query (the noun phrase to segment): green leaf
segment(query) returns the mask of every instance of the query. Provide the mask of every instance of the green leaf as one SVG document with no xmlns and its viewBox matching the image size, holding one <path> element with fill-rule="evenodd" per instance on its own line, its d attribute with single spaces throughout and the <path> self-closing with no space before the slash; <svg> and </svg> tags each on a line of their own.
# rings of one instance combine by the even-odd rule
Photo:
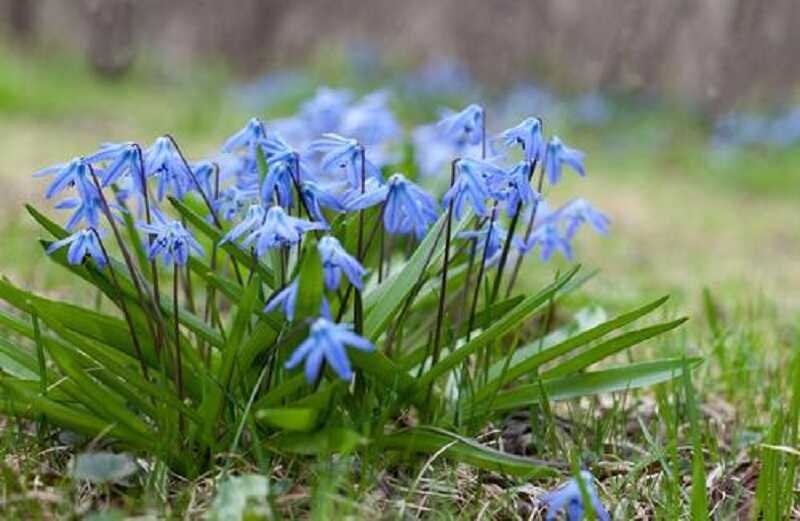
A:
<svg viewBox="0 0 800 521">
<path fill-rule="evenodd" d="M 407 453 L 426 453 L 430 454 L 439 453 L 453 460 L 471 465 L 483 469 L 528 479 L 533 479 L 557 475 L 555 468 L 544 462 L 525 457 L 504 453 L 492 448 L 483 445 L 474 440 L 440 429 L 432 427 L 416 427 L 383 436 L 376 442 L 382 449 L 399 451 Z"/>
<path fill-rule="evenodd" d="M 365 445 L 368 441 L 357 433 L 349 429 L 338 427 L 332 427 L 311 433 L 288 432 L 278 435 L 274 440 L 275 449 L 288 453 L 307 455 L 349 454 L 360 445 Z"/>
<path fill-rule="evenodd" d="M 317 251 L 317 241 L 309 236 L 304 243 L 304 251 L 299 270 L 298 290 L 296 305 L 296 320 L 300 320 L 306 317 L 319 317 L 322 303 L 324 283 L 323 278 L 323 268 L 321 258 Z"/>
<path fill-rule="evenodd" d="M 497 391 L 504 385 L 526 374 L 532 374 L 541 366 L 582 346 L 630 323 L 660 307 L 670 297 L 664 296 L 637 309 L 614 318 L 547 348 L 542 348 L 539 340 L 519 349 L 515 352 L 510 365 L 503 373 L 491 380 L 476 393 L 476 400 L 482 399 Z"/>
<path fill-rule="evenodd" d="M 542 389 L 547 400 L 560 401 L 605 393 L 616 392 L 650 386 L 682 376 L 684 365 L 684 359 L 662 359 L 660 360 L 638 363 L 602 370 L 571 375 L 558 378 L 545 379 L 540 382 L 518 386 L 510 390 L 498 393 L 491 401 L 491 410 L 495 412 L 527 407 L 542 400 Z M 689 364 L 693 369 L 702 361 L 698 358 L 687 359 Z"/>
<path fill-rule="evenodd" d="M 319 414 L 318 409 L 308 408 L 265 408 L 255 412 L 256 419 L 268 426 L 284 430 L 306 432 L 313 430 L 316 425 Z"/>
<path fill-rule="evenodd" d="M 684 323 L 689 318 L 681 318 L 673 321 L 644 328 L 620 335 L 591 348 L 565 362 L 542 374 L 542 378 L 553 378 L 577 372 L 620 351 L 636 345 L 646 340 L 675 328 Z"/>
<path fill-rule="evenodd" d="M 539 308 L 550 300 L 579 270 L 579 265 L 571 270 L 546 287 L 537 294 L 527 298 L 505 315 L 460 348 L 451 353 L 425 373 L 418 384 L 419 389 L 426 389 L 438 378 L 459 365 L 470 356 L 482 348 L 506 334 L 536 312 Z"/>
<path fill-rule="evenodd" d="M 447 218 L 445 213 L 430 229 L 428 233 L 404 267 L 390 277 L 379 286 L 365 294 L 364 306 L 366 311 L 364 329 L 365 337 L 373 341 L 377 340 L 402 305 L 405 299 L 425 274 L 429 266 L 435 266 L 444 252 L 444 242 L 442 237 Z M 471 215 L 467 214 L 454 226 L 452 232 L 454 236 L 465 227 Z"/>
</svg>

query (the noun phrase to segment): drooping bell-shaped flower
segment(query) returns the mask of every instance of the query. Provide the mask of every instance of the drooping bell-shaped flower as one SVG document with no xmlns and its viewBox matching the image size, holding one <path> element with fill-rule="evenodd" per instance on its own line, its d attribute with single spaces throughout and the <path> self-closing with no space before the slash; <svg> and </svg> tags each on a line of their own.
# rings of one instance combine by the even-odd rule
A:
<svg viewBox="0 0 800 521">
<path fill-rule="evenodd" d="M 90 165 L 85 158 L 79 157 L 73 159 L 67 163 L 58 164 L 48 167 L 33 174 L 34 177 L 40 177 L 48 175 L 55 175 L 45 192 L 45 197 L 49 199 L 60 193 L 67 188 L 72 187 L 76 187 L 80 193 L 86 186 L 93 186 L 93 181 L 91 175 Z"/>
<path fill-rule="evenodd" d="M 488 180 L 489 191 L 491 196 L 497 200 L 503 202 L 506 212 L 509 217 L 515 215 L 521 208 L 529 205 L 541 197 L 540 195 L 532 189 L 530 182 L 532 173 L 533 163 L 526 161 L 522 161 L 514 166 L 506 173 L 500 176 L 496 176 Z"/>
<path fill-rule="evenodd" d="M 475 104 L 471 104 L 461 111 L 453 113 L 448 113 L 437 125 L 443 136 L 458 146 L 475 145 L 479 144 L 483 141 L 484 125 L 484 109 L 479 105 Z"/>
<path fill-rule="evenodd" d="M 528 117 L 518 125 L 504 131 L 501 135 L 506 145 L 510 147 L 517 145 L 521 147 L 524 154 L 524 160 L 530 162 L 537 162 L 541 160 L 544 155 L 545 149 L 545 143 L 542 131 L 542 124 L 539 118 Z"/>
<path fill-rule="evenodd" d="M 309 146 L 309 151 L 323 153 L 321 168 L 323 172 L 334 174 L 344 171 L 353 189 L 357 189 L 362 185 L 362 169 L 365 178 L 372 177 L 381 178 L 379 169 L 366 158 L 363 145 L 355 139 L 349 139 L 337 134 L 329 133 L 314 141 Z"/>
<path fill-rule="evenodd" d="M 337 196 L 325 189 L 317 183 L 312 181 L 303 181 L 301 184 L 301 192 L 307 209 L 313 220 L 327 224 L 322 208 L 326 208 L 338 212 L 343 212 L 347 209 Z"/>
<path fill-rule="evenodd" d="M 304 361 L 305 376 L 308 383 L 313 383 L 318 379 L 323 362 L 327 362 L 338 376 L 344 380 L 350 380 L 353 376 L 351 365 L 346 353 L 346 347 L 348 346 L 364 351 L 371 351 L 375 348 L 372 343 L 353 332 L 349 325 L 335 323 L 325 318 L 319 318 L 312 324 L 308 338 L 297 347 L 285 365 L 286 369 L 292 369 Z"/>
<path fill-rule="evenodd" d="M 94 229 L 88 229 L 80 230 L 65 238 L 54 242 L 49 245 L 47 249 L 48 255 L 63 247 L 68 246 L 67 259 L 70 264 L 75 265 L 81 264 L 87 256 L 91 257 L 99 268 L 101 269 L 107 265 L 107 260 L 104 254 L 98 238 L 97 233 Z"/>
<path fill-rule="evenodd" d="M 165 265 L 176 264 L 180 266 L 186 265 L 191 251 L 200 256 L 204 254 L 202 247 L 180 221 L 174 220 L 167 220 L 159 211 L 153 211 L 153 223 L 138 222 L 139 229 L 152 236 L 148 250 L 148 259 L 152 260 L 158 256 L 161 256 Z"/>
<path fill-rule="evenodd" d="M 568 240 L 572 239 L 582 224 L 587 223 L 599 233 L 604 235 L 608 233 L 610 222 L 607 216 L 593 208 L 585 199 L 579 198 L 571 201 L 558 210 L 559 217 L 565 223 L 565 235 Z"/>
<path fill-rule="evenodd" d="M 569 147 L 562 143 L 558 137 L 553 137 L 547 144 L 544 159 L 544 172 L 550 184 L 554 185 L 561 179 L 563 168 L 565 164 L 571 168 L 581 176 L 585 176 L 585 171 L 583 163 L 585 155 L 583 152 Z"/>
<path fill-rule="evenodd" d="M 339 288 L 342 272 L 351 284 L 359 290 L 363 289 L 363 284 L 362 279 L 366 271 L 356 258 L 347 253 L 339 241 L 333 236 L 327 235 L 318 242 L 318 250 L 322 260 L 326 289 L 333 291 Z"/>
<path fill-rule="evenodd" d="M 468 202 L 478 216 L 487 216 L 486 201 L 489 195 L 487 183 L 488 179 L 505 176 L 505 171 L 485 161 L 467 158 L 459 159 L 456 165 L 456 175 L 453 185 L 444 195 L 443 202 L 447 206 L 453 200 L 454 208 L 454 213 L 457 219 L 461 219 L 465 204 Z"/>
<path fill-rule="evenodd" d="M 305 232 L 313 230 L 323 230 L 327 228 L 325 224 L 317 222 L 311 222 L 304 219 L 296 218 L 289 215 L 279 206 L 272 206 L 267 212 L 263 222 L 251 231 L 241 245 L 247 247 L 254 245 L 256 254 L 260 256 L 270 249 L 287 246 L 298 243 Z"/>
<path fill-rule="evenodd" d="M 193 180 L 193 172 L 189 171 L 189 166 L 184 161 L 171 138 L 163 136 L 156 139 L 153 144 L 144 151 L 144 164 L 147 177 L 156 177 L 158 181 L 157 192 L 158 201 L 162 200 L 169 190 L 177 199 L 183 199 L 186 193 L 196 187 Z"/>
</svg>

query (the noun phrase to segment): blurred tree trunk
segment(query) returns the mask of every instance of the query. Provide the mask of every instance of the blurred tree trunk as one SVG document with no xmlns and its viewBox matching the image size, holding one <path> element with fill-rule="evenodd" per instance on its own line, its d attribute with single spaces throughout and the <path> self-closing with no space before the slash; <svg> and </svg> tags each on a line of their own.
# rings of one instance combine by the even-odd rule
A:
<svg viewBox="0 0 800 521">
<path fill-rule="evenodd" d="M 28 44 L 34 39 L 36 26 L 36 16 L 38 9 L 39 2 L 32 0 L 8 0 L 5 11 L 7 18 L 7 24 L 13 39 L 16 43 Z"/>
<path fill-rule="evenodd" d="M 102 75 L 110 77 L 118 77 L 125 73 L 130 67 L 134 58 L 134 22 L 133 18 L 134 10 L 133 0 L 89 0 L 86 4 L 87 8 L 88 36 L 88 53 L 90 62 L 94 70 Z"/>
</svg>

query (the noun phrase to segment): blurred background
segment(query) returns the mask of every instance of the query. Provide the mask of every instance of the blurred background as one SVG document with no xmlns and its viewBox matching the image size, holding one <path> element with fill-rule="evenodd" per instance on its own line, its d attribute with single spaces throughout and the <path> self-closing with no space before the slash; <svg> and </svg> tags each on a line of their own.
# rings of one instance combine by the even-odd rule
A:
<svg viewBox="0 0 800 521">
<path fill-rule="evenodd" d="M 533 0 L 525 1 L 320 0 L 304 2 L 241 0 L 0 0 L 0 175 L 3 183 L 0 204 L 7 239 L 0 255 L 0 268 L 39 288 L 53 285 L 55 279 L 36 249 L 21 203 L 40 199 L 41 186 L 28 175 L 41 167 L 90 151 L 103 141 L 134 140 L 148 143 L 159 134 L 173 132 L 196 159 L 211 153 L 252 114 L 271 119 L 288 115 L 324 85 L 350 89 L 357 95 L 381 88 L 391 91 L 398 112 L 408 128 L 434 120 L 440 106 L 456 107 L 474 101 L 486 104 L 492 131 L 530 115 L 543 115 L 547 131 L 588 152 L 588 178 L 559 185 L 555 199 L 584 196 L 612 217 L 612 237 L 582 239 L 577 255 L 585 264 L 603 270 L 593 283 L 602 299 L 619 303 L 640 299 L 642 293 L 674 292 L 689 306 L 698 305 L 703 286 L 749 305 L 791 312 L 800 309 L 800 113 L 797 95 L 800 84 L 800 2 L 789 0 Z"/>
</svg>

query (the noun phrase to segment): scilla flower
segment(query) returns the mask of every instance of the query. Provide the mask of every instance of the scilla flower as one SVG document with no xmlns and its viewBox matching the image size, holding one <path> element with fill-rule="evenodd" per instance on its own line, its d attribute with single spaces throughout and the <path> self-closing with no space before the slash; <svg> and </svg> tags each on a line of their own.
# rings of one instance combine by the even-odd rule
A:
<svg viewBox="0 0 800 521">
<path fill-rule="evenodd" d="M 153 211 L 154 222 L 150 224 L 139 222 L 138 227 L 146 233 L 155 236 L 151 242 L 148 251 L 148 259 L 151 260 L 160 255 L 165 265 L 175 264 L 185 266 L 191 250 L 201 257 L 204 253 L 200 244 L 196 241 L 188 230 L 178 220 L 167 221 L 159 211 Z"/>
<path fill-rule="evenodd" d="M 222 147 L 222 152 L 232 153 L 244 150 L 248 152 L 248 155 L 252 155 L 254 160 L 255 154 L 255 148 L 258 143 L 266 137 L 266 132 L 263 122 L 257 118 L 251 118 L 244 127 L 228 138 Z"/>
<path fill-rule="evenodd" d="M 84 184 L 78 191 L 80 197 L 68 198 L 63 200 L 54 206 L 57 209 L 75 209 L 65 226 L 66 230 L 71 230 L 82 221 L 89 227 L 94 228 L 98 227 L 102 208 L 102 200 L 95 186 L 88 184 Z M 121 207 L 113 206 L 117 210 L 122 211 Z"/>
<path fill-rule="evenodd" d="M 277 247 L 288 246 L 299 242 L 303 233 L 313 230 L 323 230 L 328 227 L 321 223 L 308 221 L 290 216 L 279 206 L 272 206 L 267 212 L 262 224 L 255 228 L 241 244 L 246 247 L 254 244 L 257 255 L 262 256 L 267 250 Z"/>
<path fill-rule="evenodd" d="M 342 273 L 344 274 L 353 286 L 360 290 L 363 288 L 362 278 L 366 272 L 360 263 L 344 249 L 339 241 L 333 236 L 327 235 L 318 242 L 318 250 L 322 260 L 325 280 L 325 284 L 328 290 L 334 291 L 339 287 Z"/>
<path fill-rule="evenodd" d="M 344 380 L 350 380 L 353 374 L 349 360 L 346 353 L 346 345 L 364 351 L 371 351 L 375 348 L 372 343 L 352 331 L 350 325 L 338 324 L 324 318 L 319 318 L 311 326 L 309 337 L 298 346 L 284 366 L 288 369 L 292 369 L 304 361 L 305 374 L 307 382 L 312 383 L 318 379 L 323 362 L 327 362 L 338 376 Z"/>
<path fill-rule="evenodd" d="M 566 229 L 565 234 L 567 239 L 571 240 L 577 232 L 579 228 L 583 223 L 587 223 L 596 230 L 599 234 L 607 234 L 609 228 L 610 222 L 607 216 L 596 210 L 584 199 L 580 198 L 570 202 L 558 211 L 559 216 L 565 223 Z"/>
<path fill-rule="evenodd" d="M 295 280 L 272 296 L 263 310 L 266 313 L 272 312 L 280 306 L 285 316 L 290 322 L 294 320 L 298 288 L 298 282 Z M 331 315 L 329 301 L 323 295 L 320 311 L 320 315 L 325 318 L 332 320 Z"/>
<path fill-rule="evenodd" d="M 99 268 L 106 267 L 107 260 L 100 245 L 97 234 L 94 229 L 89 228 L 77 232 L 63 239 L 53 242 L 48 246 L 47 251 L 48 255 L 61 248 L 68 245 L 67 259 L 70 264 L 75 265 L 81 264 L 86 256 L 90 256 Z"/>
<path fill-rule="evenodd" d="M 153 176 L 158 178 L 157 196 L 159 201 L 163 199 L 169 189 L 178 199 L 182 199 L 188 191 L 195 188 L 192 175 L 172 140 L 165 135 L 156 139 L 154 143 L 144 151 L 144 159 L 145 171 L 148 177 Z"/>
<path fill-rule="evenodd" d="M 507 238 L 507 232 L 496 222 L 490 222 L 478 230 L 460 232 L 457 236 L 458 238 L 477 241 L 477 245 L 479 252 L 485 250 L 486 263 L 491 264 L 502 250 L 504 244 Z M 488 236 L 488 244 L 487 241 L 487 234 Z"/>
<path fill-rule="evenodd" d="M 548 218 L 537 226 L 529 237 L 527 241 L 520 241 L 517 245 L 521 253 L 526 253 L 534 249 L 537 245 L 541 245 L 540 256 L 541 260 L 548 261 L 557 251 L 561 251 L 565 258 L 572 260 L 572 249 L 569 240 L 563 236 L 559 230 L 557 220 Z"/>
<path fill-rule="evenodd" d="M 312 218 L 316 221 L 327 224 L 322 208 L 324 207 L 337 212 L 344 212 L 346 208 L 337 196 L 326 190 L 318 184 L 312 181 L 301 181 L 301 192 L 307 208 Z"/>
<path fill-rule="evenodd" d="M 46 168 L 35 173 L 33 177 L 37 177 L 55 174 L 54 179 L 45 191 L 45 197 L 49 199 L 53 197 L 69 187 L 77 187 L 79 191 L 88 186 L 92 186 L 89 163 L 84 158 L 80 157 L 74 159 L 67 163 L 59 164 Z"/>
<path fill-rule="evenodd" d="M 231 186 L 222 191 L 219 196 L 212 204 L 212 206 L 217 214 L 221 216 L 224 220 L 229 221 L 239 214 L 249 203 L 255 201 L 258 195 L 258 191 L 254 189 L 243 189 L 235 186 Z"/>
<path fill-rule="evenodd" d="M 86 161 L 93 164 L 102 162 L 105 166 L 99 169 L 98 173 L 104 187 L 119 181 L 124 175 L 130 175 L 136 189 L 142 192 L 142 159 L 140 155 L 140 149 L 134 142 L 124 142 L 120 143 L 104 143 L 99 150 L 87 157 Z"/>
<path fill-rule="evenodd" d="M 258 204 L 253 204 L 248 207 L 245 217 L 224 235 L 220 243 L 233 242 L 237 240 L 243 235 L 250 232 L 262 224 L 266 216 L 266 212 L 262 206 Z"/>
<path fill-rule="evenodd" d="M 555 520 L 559 512 L 566 511 L 567 521 L 579 521 L 584 519 L 585 507 L 583 500 L 580 484 L 576 479 L 572 479 L 557 489 L 546 494 L 541 501 L 547 505 L 547 521 Z M 580 471 L 580 477 L 590 500 L 596 516 L 599 521 L 609 521 L 611 518 L 598 496 L 593 483 L 594 477 L 587 471 Z"/>
<path fill-rule="evenodd" d="M 435 199 L 429 194 L 407 179 L 401 174 L 394 174 L 386 184 L 353 200 L 348 208 L 352 210 L 370 207 L 385 201 L 385 207 L 383 211 L 383 220 L 386 230 L 392 234 L 406 234 L 414 232 L 418 239 L 423 238 L 429 225 L 437 220 L 439 208 Z"/>
<path fill-rule="evenodd" d="M 481 143 L 483 138 L 483 131 L 484 115 L 483 108 L 476 104 L 471 104 L 460 112 L 450 113 L 443 118 L 437 125 L 443 136 L 458 146 L 471 145 L 476 145 Z"/>
<path fill-rule="evenodd" d="M 355 136 L 361 142 L 367 145 L 377 145 L 398 137 L 401 129 L 388 105 L 388 96 L 386 92 L 380 91 L 366 96 L 346 111 L 341 121 L 341 132 L 346 135 Z"/>
<path fill-rule="evenodd" d="M 547 177 L 550 184 L 555 184 L 561 179 L 563 166 L 565 164 L 570 167 L 581 176 L 585 176 L 585 172 L 583 163 L 584 153 L 576 149 L 573 149 L 563 144 L 558 137 L 553 137 L 547 144 L 544 159 L 544 172 Z"/>
<path fill-rule="evenodd" d="M 487 178 L 505 177 L 505 171 L 485 161 L 465 158 L 458 160 L 456 167 L 456 176 L 453 186 L 444 194 L 443 203 L 448 206 L 452 200 L 454 204 L 454 213 L 457 219 L 461 218 L 465 203 L 469 203 L 477 215 L 486 217 L 487 211 L 485 202 L 489 195 L 487 184 Z"/>
<path fill-rule="evenodd" d="M 507 215 L 511 216 L 515 215 L 520 208 L 528 205 L 540 198 L 540 195 L 532 189 L 530 185 L 533 163 L 526 161 L 522 161 L 513 167 L 508 173 L 489 179 L 488 183 L 491 196 L 498 200 L 504 202 Z"/>
<path fill-rule="evenodd" d="M 320 87 L 313 98 L 303 103 L 300 108 L 300 116 L 313 135 L 317 135 L 330 132 L 334 132 L 339 128 L 341 120 L 352 98 L 352 94 L 346 90 L 338 90 L 325 87 Z"/>
<path fill-rule="evenodd" d="M 361 185 L 361 173 L 363 167 L 365 176 L 380 178 L 380 171 L 375 165 L 365 158 L 363 146 L 357 140 L 345 138 L 337 134 L 328 133 L 310 144 L 309 150 L 323 154 L 321 165 L 322 172 L 333 173 L 344 170 L 352 187 L 358 189 Z M 362 166 L 362 159 L 365 160 Z"/>
<path fill-rule="evenodd" d="M 529 117 L 516 126 L 505 130 L 501 135 L 506 145 L 510 147 L 516 145 L 520 145 L 524 153 L 524 157 L 525 161 L 533 162 L 541 160 L 544 154 L 545 148 L 545 144 L 542 132 L 542 126 L 540 118 Z"/>
</svg>

